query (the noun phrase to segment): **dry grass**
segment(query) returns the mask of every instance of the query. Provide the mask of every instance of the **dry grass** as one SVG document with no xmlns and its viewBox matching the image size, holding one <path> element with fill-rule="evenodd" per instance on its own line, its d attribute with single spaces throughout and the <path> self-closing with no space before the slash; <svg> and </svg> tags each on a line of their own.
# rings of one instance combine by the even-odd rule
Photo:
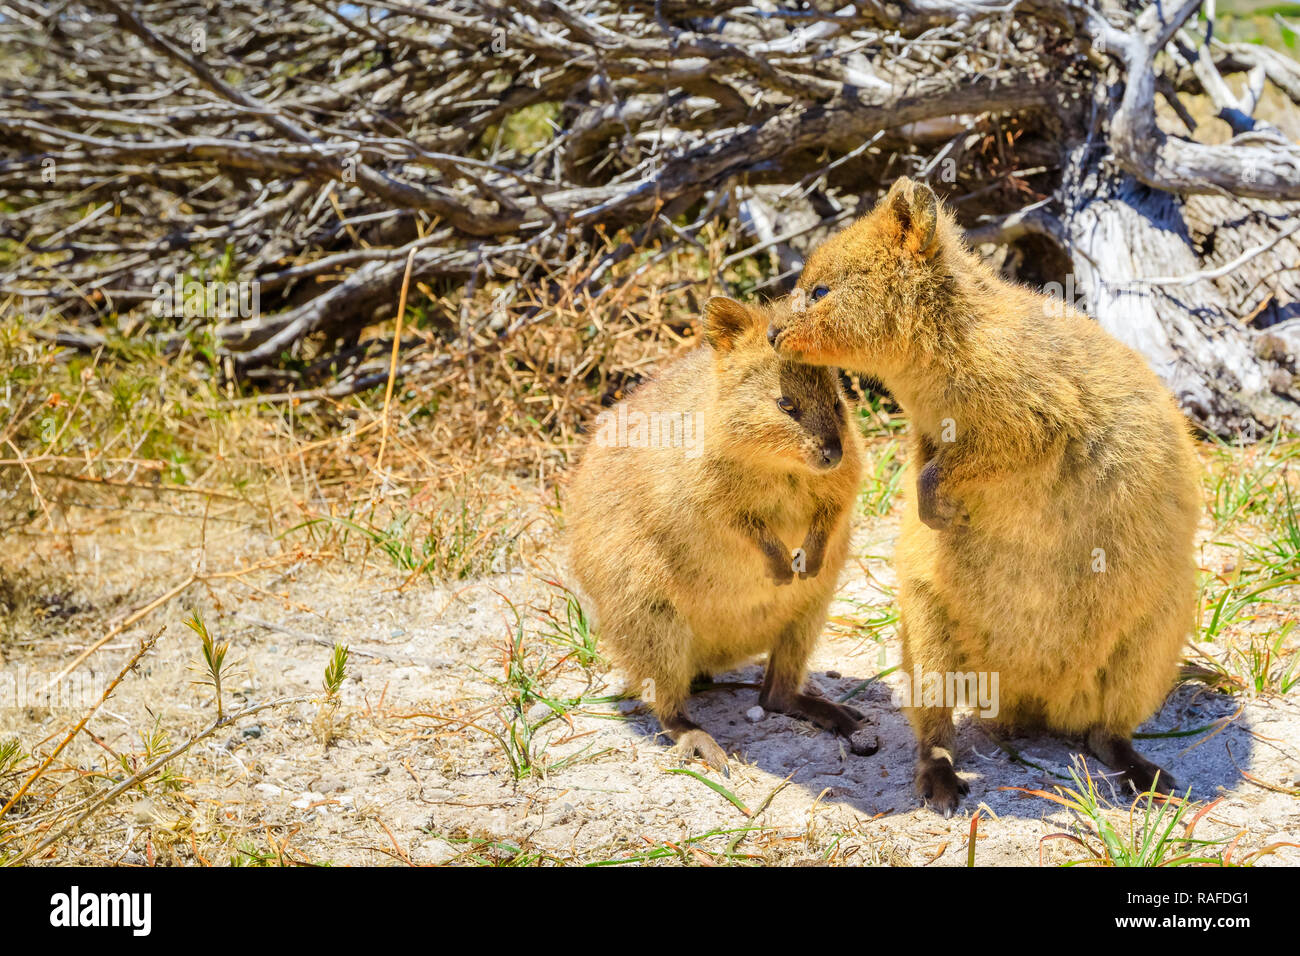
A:
<svg viewBox="0 0 1300 956">
<path fill-rule="evenodd" d="M 383 384 L 366 393 L 333 399 L 314 386 L 271 395 L 229 378 L 197 333 L 172 354 L 161 354 L 143 340 L 119 334 L 92 355 L 53 345 L 58 329 L 7 308 L 0 323 L 0 473 L 5 480 L 0 529 L 17 534 L 82 533 L 95 510 L 108 511 L 141 497 L 210 509 L 215 517 L 252 509 L 273 527 L 314 527 L 337 520 L 358 521 L 377 532 L 405 519 L 405 504 L 425 508 L 433 497 L 459 501 L 464 490 L 491 474 L 501 480 L 483 489 L 488 498 L 510 493 L 509 481 L 525 479 L 546 488 L 567 463 L 582 425 L 601 404 L 617 397 L 656 362 L 693 344 L 700 304 L 720 277 L 729 238 L 713 232 L 690 253 L 646 251 L 623 260 L 596 294 L 585 290 L 592 266 L 626 237 L 615 237 L 544 289 L 516 290 L 501 307 L 510 275 L 477 287 L 440 290 L 417 283 L 399 323 L 387 322 L 362 331 L 358 352 L 381 355 L 403 371 L 388 402 Z M 492 333 L 464 339 L 455 316 L 491 316 Z M 762 273 L 747 261 L 725 275 L 733 282 Z M 471 501 L 472 510 L 490 512 L 487 501 Z M 118 318 L 120 328 L 134 328 L 130 315 Z M 75 531 L 67 515 L 80 508 Z M 429 529 L 410 527 L 409 538 Z"/>
</svg>

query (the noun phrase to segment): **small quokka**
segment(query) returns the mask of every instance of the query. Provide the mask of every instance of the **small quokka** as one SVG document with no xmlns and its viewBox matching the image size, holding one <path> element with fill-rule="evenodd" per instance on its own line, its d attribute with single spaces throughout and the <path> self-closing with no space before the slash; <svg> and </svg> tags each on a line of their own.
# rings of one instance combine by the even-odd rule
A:
<svg viewBox="0 0 1300 956">
<path fill-rule="evenodd" d="M 804 718 L 848 736 L 860 726 L 861 713 L 805 691 L 805 666 L 818 638 L 848 552 L 851 510 L 860 478 L 861 446 L 835 371 L 780 359 L 765 338 L 774 312 L 716 296 L 705 304 L 704 343 L 597 418 L 594 435 L 570 484 L 568 514 L 571 567 L 593 606 L 600 642 L 681 749 L 726 773 L 727 754 L 686 712 L 692 683 L 766 653 L 767 665 L 759 702 L 766 709 Z"/>
<path fill-rule="evenodd" d="M 1199 515 L 1198 468 L 1187 425 L 1169 393 L 1140 356 L 1062 302 L 1003 280 L 967 248 L 958 227 L 927 186 L 901 179 L 872 212 L 813 251 L 801 275 L 792 305 L 768 332 L 779 355 L 868 373 L 886 385 L 911 420 L 909 497 L 896 551 L 905 673 L 939 677 L 987 672 L 999 674 L 999 723 L 1082 735 L 1093 754 L 1141 790 L 1171 791 L 1175 779 L 1133 750 L 1130 735 L 1161 705 L 1175 679 L 1183 642 L 1194 626 L 1196 578 L 1193 538 Z M 969 787 L 954 771 L 952 700 L 911 700 L 908 712 L 918 739 L 917 787 L 924 799 L 948 816 Z"/>
</svg>

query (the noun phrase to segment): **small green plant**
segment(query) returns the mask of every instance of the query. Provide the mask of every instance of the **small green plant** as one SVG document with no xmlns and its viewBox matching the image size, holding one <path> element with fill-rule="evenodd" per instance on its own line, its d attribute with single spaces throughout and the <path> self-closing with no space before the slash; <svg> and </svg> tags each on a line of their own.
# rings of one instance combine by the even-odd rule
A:
<svg viewBox="0 0 1300 956">
<path fill-rule="evenodd" d="M 202 675 L 191 683 L 212 688 L 219 719 L 223 719 L 222 684 L 225 676 L 226 658 L 230 648 L 229 641 L 217 641 L 213 638 L 201 616 L 196 611 L 182 622 L 199 636 L 201 643 L 202 661 L 198 669 Z"/>
<path fill-rule="evenodd" d="M 1292 491 L 1288 473 L 1279 482 L 1281 492 L 1277 496 L 1275 507 L 1270 510 L 1270 521 L 1265 541 L 1252 547 L 1252 558 L 1271 568 L 1292 568 L 1300 566 L 1300 515 L 1297 511 L 1297 501 Z"/>
<path fill-rule="evenodd" d="M 1248 612 L 1257 605 L 1276 603 L 1264 595 L 1300 583 L 1300 569 L 1277 572 L 1261 580 L 1256 573 L 1241 573 L 1225 583 L 1207 585 L 1204 590 L 1209 618 L 1202 626 L 1201 639 L 1205 641 L 1215 641 L 1230 627 L 1253 620 L 1254 614 Z"/>
<path fill-rule="evenodd" d="M 281 858 L 274 852 L 260 850 L 254 843 L 246 842 L 238 846 L 230 858 L 230 866 L 235 867 L 270 867 L 283 865 Z"/>
<path fill-rule="evenodd" d="M 545 618 L 541 635 L 545 639 L 570 650 L 582 667 L 589 668 L 599 663 L 601 659 L 597 651 L 597 641 L 596 634 L 576 594 L 557 582 L 549 582 L 554 586 L 563 590 L 563 620 L 549 610 L 543 613 Z"/>
<path fill-rule="evenodd" d="M 323 684 L 328 700 L 338 702 L 342 684 L 347 678 L 347 666 L 349 658 L 349 648 L 345 645 L 336 643 L 330 660 L 325 671 Z"/>
<path fill-rule="evenodd" d="M 485 835 L 453 834 L 443 834 L 433 830 L 426 830 L 430 835 L 440 838 L 450 845 L 463 848 L 456 860 L 478 866 L 510 868 L 556 864 L 562 865 L 571 862 L 544 851 L 533 849 L 527 839 L 514 842 Z"/>
<path fill-rule="evenodd" d="M 125 773 L 130 776 L 135 775 L 141 766 L 147 766 L 172 749 L 172 744 L 166 730 L 162 727 L 160 718 L 156 717 L 148 732 L 140 732 L 143 751 L 142 757 L 138 759 L 133 755 L 119 754 L 119 763 Z M 155 784 L 165 791 L 176 791 L 182 789 L 183 784 L 172 764 L 168 763 L 159 770 L 155 778 L 140 781 L 136 789 L 142 792 L 147 792 L 148 787 Z"/>
<path fill-rule="evenodd" d="M 12 738 L 7 740 L 0 741 L 0 776 L 13 771 L 20 761 L 26 757 L 17 738 Z"/>
<path fill-rule="evenodd" d="M 285 535 L 304 530 L 315 537 L 314 528 L 325 527 L 337 533 L 340 545 L 346 546 L 354 534 L 386 556 L 398 570 L 435 580 L 462 580 L 478 574 L 491 573 L 509 565 L 517 550 L 518 540 L 527 528 L 511 524 L 507 516 L 490 517 L 486 500 L 475 507 L 465 495 L 452 494 L 434 511 L 423 515 L 410 511 L 394 513 L 382 526 L 353 512 L 349 517 L 331 516 L 308 519 L 289 528 Z"/>
<path fill-rule="evenodd" d="M 341 643 L 336 643 L 324 672 L 323 685 L 324 695 L 320 702 L 318 711 L 313 723 L 313 730 L 323 746 L 327 747 L 337 734 L 338 724 L 338 713 L 342 703 L 341 696 L 342 685 L 348 676 L 349 648 Z"/>
<path fill-rule="evenodd" d="M 751 835 L 769 833 L 774 828 L 763 826 L 746 826 L 734 828 L 717 828 L 704 833 L 652 844 L 648 847 L 625 851 L 622 855 L 588 861 L 585 865 L 595 867 L 638 865 L 662 861 L 676 862 L 685 865 L 756 865 L 762 862 L 762 855 L 735 851 L 739 841 Z"/>
<path fill-rule="evenodd" d="M 837 614 L 831 619 L 834 624 L 849 627 L 854 638 L 873 642 L 877 648 L 876 665 L 883 668 L 887 665 L 887 643 L 896 634 L 900 618 L 897 603 L 891 588 L 881 587 L 882 597 L 878 599 L 866 600 L 848 594 L 840 599 L 855 610 L 850 614 Z"/>
<path fill-rule="evenodd" d="M 499 731 L 477 724 L 472 725 L 492 737 L 501 748 L 513 776 L 518 779 L 564 769 L 581 760 L 600 755 L 588 753 L 590 745 L 560 759 L 552 760 L 547 753 L 553 735 L 542 732 L 559 719 L 570 723 L 570 713 L 584 707 L 614 702 L 615 697 L 590 695 L 585 692 L 572 696 L 556 693 L 551 686 L 562 677 L 561 670 L 570 655 L 553 660 L 545 651 L 549 641 L 529 639 L 523 616 L 512 606 L 515 616 L 512 632 L 503 649 L 504 673 L 502 677 L 488 676 L 488 680 L 499 689 L 504 705 L 496 711 L 501 727 Z M 592 674 L 587 673 L 587 689 L 591 688 Z"/>
<path fill-rule="evenodd" d="M 257 868 L 299 866 L 326 867 L 333 865 L 327 860 L 323 861 L 302 859 L 289 855 L 283 847 L 272 846 L 262 847 L 251 841 L 245 841 L 238 845 L 230 857 L 230 866 L 235 867 L 244 867 Z"/>
<path fill-rule="evenodd" d="M 1284 434 L 1278 429 L 1265 441 L 1249 449 L 1243 446 L 1234 446 L 1212 436 L 1217 446 L 1215 464 L 1211 471 L 1209 510 L 1218 532 L 1246 517 L 1267 512 L 1271 492 L 1279 478 L 1279 471 L 1300 452 L 1293 441 L 1279 449 Z"/>
<path fill-rule="evenodd" d="M 561 110 L 561 103 L 543 102 L 523 107 L 506 115 L 499 125 L 493 124 L 486 129 L 480 147 L 484 156 L 493 156 L 496 148 L 516 151 L 526 156 L 533 155 L 555 137 L 559 128 L 557 123 Z"/>
<path fill-rule="evenodd" d="M 864 515 L 879 517 L 888 514 L 900 488 L 904 470 L 898 455 L 900 445 L 897 440 L 890 440 L 880 450 L 870 457 L 869 469 L 865 475 L 860 495 L 861 510 Z"/>
<path fill-rule="evenodd" d="M 1230 652 L 1237 665 L 1236 670 L 1247 691 L 1255 695 L 1274 694 L 1288 694 L 1300 681 L 1300 649 L 1287 655 L 1283 646 L 1291 633 L 1296 627 L 1296 621 L 1292 620 L 1285 623 L 1276 635 L 1269 638 L 1252 637 L 1249 647 L 1244 649 L 1233 648 Z"/>
<path fill-rule="evenodd" d="M 865 395 L 857 410 L 858 425 L 863 436 L 869 438 L 879 436 L 899 436 L 906 430 L 907 422 L 890 400 L 870 388 L 864 388 Z"/>
<path fill-rule="evenodd" d="M 1187 817 L 1193 806 L 1189 793 L 1182 798 L 1164 796 L 1151 791 L 1138 796 L 1129 809 L 1126 823 L 1117 823 L 1113 818 L 1115 812 L 1100 795 L 1086 763 L 1080 759 L 1079 767 L 1069 769 L 1074 787 L 1059 785 L 1054 787 L 1055 793 L 1023 788 L 1010 788 L 1049 800 L 1069 810 L 1078 824 L 1074 833 L 1054 833 L 1043 837 L 1039 845 L 1048 840 L 1066 840 L 1084 848 L 1090 854 L 1086 859 L 1068 861 L 1064 866 L 1087 865 L 1130 867 L 1159 867 L 1193 865 L 1227 865 L 1229 845 L 1226 840 L 1206 840 L 1194 838 L 1195 826 L 1214 803 Z M 1175 832 L 1182 825 L 1182 833 Z"/>
<path fill-rule="evenodd" d="M 1200 677 L 1229 691 L 1255 694 L 1286 694 L 1296 685 L 1300 654 L 1286 646 L 1296 621 L 1287 619 L 1279 631 L 1271 627 L 1261 635 L 1260 625 L 1280 617 L 1293 619 L 1300 576 L 1300 518 L 1288 463 L 1296 456 L 1297 442 L 1281 443 L 1278 435 L 1250 450 L 1221 445 L 1212 509 L 1221 532 L 1229 524 L 1242 526 L 1229 536 L 1234 540 L 1216 541 L 1215 545 L 1235 547 L 1235 558 L 1222 574 L 1205 577 L 1201 590 L 1202 622 L 1200 639 L 1221 644 L 1223 655 L 1205 665 L 1196 665 Z"/>
</svg>

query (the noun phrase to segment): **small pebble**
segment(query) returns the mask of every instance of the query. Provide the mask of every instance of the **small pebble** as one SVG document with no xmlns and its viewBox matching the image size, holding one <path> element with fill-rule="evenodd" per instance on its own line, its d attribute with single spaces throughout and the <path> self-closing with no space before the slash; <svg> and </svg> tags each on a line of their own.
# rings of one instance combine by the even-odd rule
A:
<svg viewBox="0 0 1300 956">
<path fill-rule="evenodd" d="M 764 709 L 760 705 L 756 705 L 745 712 L 746 719 L 752 723 L 757 723 L 763 720 L 765 715 Z"/>
<path fill-rule="evenodd" d="M 841 673 L 835 670 L 829 670 L 825 673 L 828 678 L 836 680 L 841 679 L 842 675 Z"/>
</svg>

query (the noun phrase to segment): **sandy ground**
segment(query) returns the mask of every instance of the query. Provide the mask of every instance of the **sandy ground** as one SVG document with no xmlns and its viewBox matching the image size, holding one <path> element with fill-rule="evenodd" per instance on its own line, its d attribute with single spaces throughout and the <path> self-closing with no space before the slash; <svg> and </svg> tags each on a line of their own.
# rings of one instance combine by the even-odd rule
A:
<svg viewBox="0 0 1300 956">
<path fill-rule="evenodd" d="M 618 674 L 599 662 L 589 667 L 542 634 L 545 611 L 563 609 L 561 560 L 550 536 L 524 556 L 522 568 L 448 586 L 408 580 L 380 560 L 294 558 L 292 544 L 234 520 L 210 524 L 200 555 L 198 521 L 141 515 L 75 541 L 25 539 L 43 605 L 30 628 L 0 640 L 4 667 L 47 675 L 128 613 L 175 586 L 201 558 L 209 572 L 275 561 L 273 567 L 193 586 L 100 650 L 89 664 L 100 677 L 115 672 L 141 637 L 167 625 L 156 647 L 89 724 L 95 740 L 82 739 L 68 751 L 81 769 L 123 777 L 117 755 L 142 754 L 141 734 L 157 722 L 174 745 L 214 717 L 210 691 L 193 683 L 197 641 L 181 620 L 197 608 L 218 636 L 231 642 L 238 673 L 227 683 L 226 710 L 282 696 L 318 693 L 331 642 L 344 640 L 354 652 L 334 741 L 322 747 L 314 702 L 270 710 L 223 729 L 176 763 L 171 780 L 125 796 L 44 859 L 49 862 L 250 862 L 257 860 L 343 864 L 654 860 L 707 864 L 745 858 L 767 862 L 957 866 L 967 862 L 972 813 L 980 811 L 975 862 L 984 865 L 1030 865 L 1088 858 L 1079 843 L 1049 835 L 1069 832 L 1098 847 L 1068 810 L 1020 790 L 1069 785 L 1078 745 L 1049 736 L 1006 736 L 1000 744 L 970 718 L 962 721 L 960 768 L 972 787 L 959 815 L 947 820 L 920 806 L 912 788 L 913 740 L 905 719 L 889 700 L 896 674 L 869 685 L 856 697 L 881 745 L 875 756 L 854 756 L 842 740 L 791 718 L 756 711 L 756 688 L 718 689 L 694 697 L 693 714 L 733 756 L 728 779 L 669 750 L 637 702 L 606 699 L 622 690 Z M 1147 732 L 1212 727 L 1198 734 L 1138 741 L 1138 748 L 1172 771 L 1197 801 L 1218 801 L 1196 826 L 1199 839 L 1237 840 L 1233 860 L 1276 842 L 1300 842 L 1300 696 L 1253 699 L 1220 695 L 1186 683 L 1143 729 Z M 852 561 L 813 666 L 813 681 L 838 697 L 899 660 L 894 627 L 866 628 L 862 622 L 889 616 L 894 519 L 859 519 Z M 542 697 L 585 699 L 538 729 L 525 748 L 533 755 L 531 772 L 516 777 L 506 756 L 510 737 L 554 711 L 533 699 L 516 715 L 501 683 L 518 626 L 523 626 L 521 668 L 537 674 Z M 0 740 L 16 734 L 28 749 L 68 727 L 73 711 L 0 704 Z M 1117 826 L 1127 830 L 1129 798 L 1113 791 L 1101 768 L 1088 761 Z M 1282 847 L 1259 863 L 1300 865 L 1300 848 Z M 762 671 L 752 665 L 717 680 L 756 684 Z M 708 786 L 701 777 L 724 786 L 745 808 Z M 38 556 L 71 547 L 76 558 Z"/>
</svg>

